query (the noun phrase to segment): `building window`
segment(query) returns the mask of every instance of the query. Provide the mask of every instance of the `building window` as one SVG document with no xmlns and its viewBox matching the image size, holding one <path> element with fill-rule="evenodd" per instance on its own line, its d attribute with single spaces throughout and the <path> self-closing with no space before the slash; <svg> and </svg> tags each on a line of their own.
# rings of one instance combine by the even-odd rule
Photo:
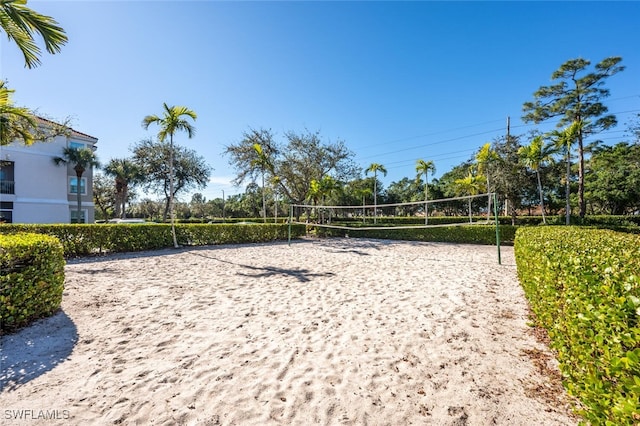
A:
<svg viewBox="0 0 640 426">
<path fill-rule="evenodd" d="M 0 194 L 15 194 L 14 171 L 14 162 L 4 161 L 0 161 Z"/>
<path fill-rule="evenodd" d="M 77 177 L 69 177 L 69 193 L 72 194 L 77 194 L 78 192 L 78 187 L 77 183 L 78 181 Z M 82 195 L 86 195 L 86 178 L 81 178 L 80 183 L 80 192 Z"/>
<path fill-rule="evenodd" d="M 12 218 L 13 202 L 0 202 L 0 223 L 12 223 Z"/>
<path fill-rule="evenodd" d="M 71 223 L 82 223 L 86 223 L 86 210 L 81 210 L 80 213 L 80 222 L 78 222 L 77 217 L 78 219 L 78 211 L 76 210 L 71 210 Z"/>
<path fill-rule="evenodd" d="M 75 149 L 79 149 L 86 148 L 86 145 L 82 143 L 70 141 L 69 144 L 69 148 Z"/>
</svg>

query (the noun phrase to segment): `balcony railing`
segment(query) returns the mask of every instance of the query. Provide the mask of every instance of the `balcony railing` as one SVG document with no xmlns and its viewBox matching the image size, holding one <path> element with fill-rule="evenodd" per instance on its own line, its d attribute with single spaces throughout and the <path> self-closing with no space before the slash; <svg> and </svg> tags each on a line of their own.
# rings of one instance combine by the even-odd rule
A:
<svg viewBox="0 0 640 426">
<path fill-rule="evenodd" d="M 1 180 L 0 183 L 0 194 L 15 194 L 15 181 Z"/>
</svg>

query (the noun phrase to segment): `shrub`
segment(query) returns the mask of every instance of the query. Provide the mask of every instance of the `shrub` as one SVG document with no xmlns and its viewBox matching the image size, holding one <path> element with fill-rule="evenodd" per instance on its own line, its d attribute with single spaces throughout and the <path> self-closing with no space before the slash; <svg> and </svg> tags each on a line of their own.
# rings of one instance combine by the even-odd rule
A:
<svg viewBox="0 0 640 426">
<path fill-rule="evenodd" d="M 18 232 L 27 232 L 51 235 L 59 239 L 63 246 L 65 258 L 115 252 L 150 250 L 173 247 L 170 224 L 144 224 L 66 224 L 44 225 L 24 225 L 16 224 L 0 226 L 0 234 L 12 234 Z M 186 245 L 202 245 L 236 243 L 263 242 L 288 239 L 288 224 L 258 224 L 252 225 L 230 224 L 176 224 L 176 232 L 179 244 Z M 291 225 L 292 238 L 298 238 L 305 233 L 305 225 Z"/>
<path fill-rule="evenodd" d="M 12 330 L 26 325 L 36 319 L 51 315 L 60 307 L 64 285 L 64 268 L 65 264 L 62 245 L 57 239 L 46 235 L 28 234 L 17 234 L 13 235 L 0 235 L 0 324 L 3 331 Z"/>
<path fill-rule="evenodd" d="M 556 350 L 565 385 L 569 393 L 579 398 L 585 407 L 581 412 L 592 424 L 639 424 L 640 416 L 640 330 L 638 322 L 640 315 L 640 236 L 606 230 L 565 227 L 534 227 L 518 229 L 515 241 L 515 253 L 519 278 L 539 324 L 548 330 L 552 346 Z"/>
<path fill-rule="evenodd" d="M 419 241 L 442 242 L 475 244 L 496 245 L 496 233 L 495 226 L 487 225 L 469 225 L 467 226 L 459 225 L 457 226 L 444 226 L 424 228 L 390 229 L 385 229 L 383 226 L 378 229 L 370 230 L 360 230 L 355 226 L 348 230 L 332 228 L 317 228 L 317 234 L 321 236 L 342 236 L 374 238 L 398 240 Z M 500 225 L 500 232 L 501 243 L 509 244 L 513 242 L 516 227 L 508 225 Z"/>
</svg>

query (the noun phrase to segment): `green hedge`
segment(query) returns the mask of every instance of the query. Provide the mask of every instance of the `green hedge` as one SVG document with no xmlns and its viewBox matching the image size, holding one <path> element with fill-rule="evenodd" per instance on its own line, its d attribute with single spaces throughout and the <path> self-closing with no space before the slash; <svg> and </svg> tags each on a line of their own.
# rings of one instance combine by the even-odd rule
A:
<svg viewBox="0 0 640 426">
<path fill-rule="evenodd" d="M 58 240 L 50 236 L 34 234 L 17 234 L 15 235 L 0 235 L 0 329 L 4 331 L 12 330 L 26 325 L 36 319 L 51 315 L 60 307 L 64 285 L 64 265 L 63 248 Z"/>
<path fill-rule="evenodd" d="M 491 245 L 496 245 L 496 230 L 495 226 L 489 225 L 474 225 L 460 226 L 445 226 L 425 228 L 391 229 L 386 229 L 382 227 L 372 230 L 359 230 L 356 226 L 348 230 L 329 228 L 314 228 L 318 236 L 343 236 L 399 240 L 478 244 Z M 501 243 L 512 244 L 514 239 L 516 227 L 508 225 L 500 225 L 500 237 Z"/>
<path fill-rule="evenodd" d="M 74 257 L 116 252 L 151 250 L 172 247 L 171 226 L 167 224 L 74 224 L 34 225 L 0 225 L 0 234 L 11 234 L 21 232 L 27 232 L 51 235 L 59 239 L 64 249 L 64 257 Z M 288 224 L 258 224 L 252 225 L 230 224 L 176 224 L 176 232 L 178 243 L 182 245 L 206 245 L 236 243 L 264 242 L 288 239 Z M 292 225 L 292 238 L 298 238 L 305 234 L 305 225 Z"/>
<path fill-rule="evenodd" d="M 515 241 L 515 253 L 519 278 L 539 324 L 548 330 L 552 346 L 557 352 L 566 387 L 569 393 L 579 398 L 586 408 L 580 411 L 591 424 L 627 425 L 640 423 L 640 298 L 640 236 L 606 230 L 572 227 L 531 227 L 518 229 Z"/>
</svg>

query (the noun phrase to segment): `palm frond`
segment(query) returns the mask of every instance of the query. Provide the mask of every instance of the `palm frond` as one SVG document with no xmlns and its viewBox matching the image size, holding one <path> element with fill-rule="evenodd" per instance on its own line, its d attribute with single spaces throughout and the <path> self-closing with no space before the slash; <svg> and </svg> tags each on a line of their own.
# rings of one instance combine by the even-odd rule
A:
<svg viewBox="0 0 640 426">
<path fill-rule="evenodd" d="M 49 53 L 54 54 L 60 52 L 62 47 L 68 40 L 67 36 L 56 20 L 48 16 L 40 14 L 31 9 L 26 6 L 26 0 L 2 0 L 0 3 L 0 25 L 9 39 L 14 41 L 23 54 L 25 61 L 25 66 L 32 69 L 40 64 L 40 59 L 41 51 L 35 41 L 35 37 L 38 33 L 43 41 L 46 49 Z"/>
</svg>

